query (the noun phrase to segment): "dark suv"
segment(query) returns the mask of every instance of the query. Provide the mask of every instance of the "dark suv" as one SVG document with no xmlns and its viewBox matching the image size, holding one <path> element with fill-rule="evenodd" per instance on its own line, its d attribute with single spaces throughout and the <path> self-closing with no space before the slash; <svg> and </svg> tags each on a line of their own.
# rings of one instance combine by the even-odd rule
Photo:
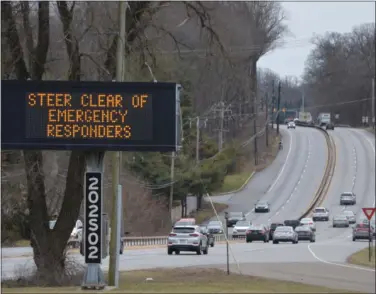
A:
<svg viewBox="0 0 376 294">
<path fill-rule="evenodd" d="M 278 223 L 272 223 L 270 227 L 269 234 L 269 239 L 272 240 L 273 238 L 273 234 L 276 228 L 280 226 L 284 226 L 284 223 L 280 222 L 276 222 Z"/>
<path fill-rule="evenodd" d="M 228 220 L 227 225 L 228 227 L 232 227 L 239 221 L 241 221 L 246 220 L 245 216 L 243 212 L 229 212 L 228 215 Z"/>
<path fill-rule="evenodd" d="M 292 229 L 294 229 L 300 225 L 300 221 L 298 220 L 285 220 L 284 223 L 285 226 L 290 226 L 294 228 Z"/>
<path fill-rule="evenodd" d="M 326 124 L 326 130 L 334 130 L 334 124 L 333 123 L 330 123 Z"/>
</svg>

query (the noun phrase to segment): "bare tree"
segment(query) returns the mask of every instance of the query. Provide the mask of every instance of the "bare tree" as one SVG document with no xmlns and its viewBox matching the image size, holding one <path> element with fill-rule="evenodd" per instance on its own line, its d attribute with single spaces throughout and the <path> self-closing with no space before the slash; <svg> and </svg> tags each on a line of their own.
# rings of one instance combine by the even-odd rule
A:
<svg viewBox="0 0 376 294">
<path fill-rule="evenodd" d="M 304 78 L 305 86 L 307 90 L 307 96 L 314 104 L 323 106 L 313 109 L 317 113 L 321 111 L 337 113 L 340 114 L 340 122 L 356 125 L 361 123 L 361 117 L 370 115 L 369 111 L 371 91 L 371 80 L 374 75 L 375 67 L 375 46 L 374 42 L 375 34 L 375 24 L 364 24 L 353 29 L 350 33 L 342 34 L 334 32 L 321 36 L 316 37 L 314 41 L 315 46 L 307 60 Z"/>
<path fill-rule="evenodd" d="M 162 78 L 176 79 L 177 74 L 193 83 L 196 111 L 201 114 L 200 109 L 206 109 L 216 102 L 223 100 L 235 116 L 226 115 L 227 128 L 234 132 L 241 131 L 247 121 L 238 120 L 256 111 L 250 109 L 249 88 L 256 92 L 256 63 L 261 56 L 273 48 L 286 29 L 283 23 L 283 12 L 278 3 L 266 2 L 242 4 L 237 3 L 175 2 L 130 1 L 127 13 L 127 39 L 126 48 L 129 73 L 141 80 L 150 80 L 149 72 L 145 69 L 145 60 L 155 68 L 163 63 L 163 51 L 174 51 L 203 49 L 204 53 L 192 55 L 166 62 L 170 67 L 170 72 Z M 116 65 L 115 54 L 117 43 L 117 4 L 113 2 L 95 2 L 91 3 L 59 1 L 55 3 L 43 2 L 16 2 L 2 1 L 2 78 L 25 80 L 59 79 L 64 80 L 110 80 L 114 78 Z M 39 272 L 50 279 L 48 283 L 57 283 L 64 273 L 66 244 L 75 222 L 80 214 L 83 195 L 82 182 L 85 164 L 84 154 L 80 152 L 46 152 L 25 150 L 22 157 L 15 151 L 12 156 L 24 161 L 24 172 L 18 175 L 25 188 L 4 178 L 12 195 L 19 194 L 17 199 L 26 198 L 27 207 L 22 207 L 28 214 L 34 258 Z M 137 231 L 153 219 L 156 224 L 153 228 L 162 227 L 164 201 L 152 199 L 150 191 L 134 184 L 126 195 L 125 200 L 132 204 L 132 210 L 127 210 L 126 223 Z M 143 223 L 130 223 L 129 213 L 149 204 L 156 209 Z M 250 51 L 234 56 L 230 49 L 234 44 L 249 47 Z M 220 22 L 226 12 L 230 12 L 231 17 L 239 23 L 231 27 Z M 58 214 L 58 220 L 53 230 L 49 229 L 50 214 Z M 17 202 L 16 200 L 3 211 L 10 214 Z M 5 171 L 15 178 L 15 170 L 9 169 Z M 213 117 L 213 129 L 217 128 L 217 117 Z M 253 87 L 247 77 L 251 70 Z M 217 134 L 210 130 L 208 134 Z M 233 39 L 225 38 L 233 35 Z M 11 154 L 7 160 L 11 162 Z"/>
</svg>

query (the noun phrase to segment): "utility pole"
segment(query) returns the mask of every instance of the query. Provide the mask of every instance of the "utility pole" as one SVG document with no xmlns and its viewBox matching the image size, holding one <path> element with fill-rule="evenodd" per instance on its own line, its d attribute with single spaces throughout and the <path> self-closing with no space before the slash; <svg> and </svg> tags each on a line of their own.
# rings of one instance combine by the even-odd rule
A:
<svg viewBox="0 0 376 294">
<path fill-rule="evenodd" d="M 272 95 L 271 112 L 271 124 L 272 122 L 271 128 L 274 129 L 274 119 L 273 115 L 275 106 L 275 99 L 276 101 L 275 94 L 275 90 L 274 79 L 272 82 Z"/>
<path fill-rule="evenodd" d="M 198 115 L 196 118 L 196 162 L 198 165 L 199 161 L 199 149 L 200 133 L 200 118 Z"/>
<path fill-rule="evenodd" d="M 112 152 L 112 206 L 111 229 L 110 249 L 109 268 L 108 280 L 109 286 L 118 286 L 118 259 L 120 242 L 117 228 L 119 224 L 117 216 L 117 209 L 118 197 L 121 197 L 119 190 L 120 177 L 121 161 L 122 161 L 121 152 Z M 127 1 L 120 1 L 118 14 L 119 16 L 119 32 L 117 45 L 116 68 L 116 78 L 117 82 L 123 81 L 125 68 L 125 52 L 126 18 Z"/>
<path fill-rule="evenodd" d="M 268 94 L 266 91 L 265 97 L 265 101 L 266 109 L 265 114 L 266 124 L 265 131 L 266 137 L 265 135 L 266 141 L 266 145 L 268 148 L 269 144 L 268 138 L 269 134 L 269 128 L 268 123 L 269 125 L 268 116 Z"/>
<path fill-rule="evenodd" d="M 224 103 L 222 100 L 220 103 L 220 126 L 219 135 L 218 150 L 221 151 L 223 147 L 223 143 L 224 121 L 224 116 L 225 110 Z"/>
<path fill-rule="evenodd" d="M 280 108 L 281 92 L 281 81 L 279 81 L 278 86 L 278 90 L 277 107 L 277 117 L 276 115 L 277 121 L 277 135 L 279 135 L 279 116 Z"/>
<path fill-rule="evenodd" d="M 254 141 L 254 164 L 257 165 L 258 165 L 258 152 L 257 135 L 257 112 L 256 107 L 258 106 L 255 106 L 254 109 L 255 110 L 254 117 L 253 127 Z"/>
<path fill-rule="evenodd" d="M 372 81 L 372 124 L 374 130 L 375 128 L 375 78 L 373 78 Z"/>
<path fill-rule="evenodd" d="M 302 110 L 300 111 L 304 112 L 305 102 L 305 94 L 304 89 L 303 87 L 302 100 L 302 104 L 301 108 Z"/>
</svg>

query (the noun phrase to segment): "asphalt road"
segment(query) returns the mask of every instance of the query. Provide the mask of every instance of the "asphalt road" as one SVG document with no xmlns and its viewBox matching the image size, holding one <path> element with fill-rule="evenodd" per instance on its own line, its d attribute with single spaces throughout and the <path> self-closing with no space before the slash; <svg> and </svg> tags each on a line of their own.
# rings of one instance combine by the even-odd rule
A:
<svg viewBox="0 0 376 294">
<path fill-rule="evenodd" d="M 337 162 L 332 182 L 325 200 L 322 205 L 330 210 L 331 217 L 340 214 L 344 210 L 352 210 L 356 215 L 358 220 L 366 218 L 362 210 L 363 207 L 375 207 L 375 137 L 367 131 L 347 128 L 337 128 L 329 133 L 336 143 L 337 153 Z M 352 234 L 352 228 L 333 228 L 331 222 L 316 222 L 317 232 L 317 239 L 327 240 L 328 239 L 338 239 L 336 240 L 346 239 L 351 240 Z M 353 206 L 340 206 L 339 203 L 340 194 L 346 191 L 353 191 L 357 196 L 357 204 Z"/>
<path fill-rule="evenodd" d="M 300 244 L 265 244 L 261 242 L 230 244 L 230 259 L 232 270 L 248 274 L 284 279 L 369 293 L 375 292 L 375 270 L 346 264 L 347 257 L 353 253 L 368 246 L 368 241 L 351 242 L 351 229 L 337 229 L 331 227 L 331 222 L 319 222 L 317 226 L 317 243 L 298 242 Z M 284 148 L 270 166 L 262 172 L 257 173 L 244 191 L 221 200 L 228 202 L 230 211 L 244 211 L 254 223 L 261 223 L 298 217 L 310 202 L 324 172 L 326 156 L 326 143 L 324 137 L 319 131 L 308 128 L 298 128 L 294 130 L 286 130 L 282 127 Z M 337 163 L 332 183 L 323 206 L 328 207 L 333 215 L 341 212 L 343 208 L 339 206 L 339 196 L 342 191 L 353 190 L 357 195 L 358 206 L 352 207 L 357 213 L 358 218 L 362 218 L 361 208 L 365 206 L 374 206 L 375 193 L 375 147 L 373 135 L 360 130 L 337 128 L 331 134 L 334 138 L 337 149 Z M 161 267 L 214 266 L 223 268 L 226 261 L 226 246 L 218 243 L 214 248 L 210 248 L 209 255 L 182 254 L 178 256 L 168 256 L 165 248 L 137 250 L 126 250 L 124 255 L 120 256 L 120 270 L 128 270 Z M 29 257 L 21 258 L 2 258 L 2 277 L 11 276 L 16 268 L 30 268 L 33 262 Z M 269 200 L 272 210 L 270 214 L 254 214 L 252 208 L 257 199 Z M 78 262 L 83 262 L 83 258 L 77 254 L 72 257 Z M 108 268 L 108 258 L 102 262 L 104 271 Z"/>
<path fill-rule="evenodd" d="M 231 212 L 241 211 L 245 213 L 247 218 L 256 224 L 266 224 L 275 221 L 283 221 L 286 219 L 295 219 L 302 215 L 308 207 L 312 200 L 314 195 L 320 184 L 325 170 L 327 158 L 327 147 L 325 138 L 321 131 L 311 128 L 299 128 L 287 130 L 286 126 L 281 126 L 281 133 L 283 137 L 283 144 L 284 148 L 279 153 L 271 165 L 261 172 L 255 174 L 244 190 L 239 192 L 234 195 L 218 196 L 212 197 L 213 201 L 219 201 L 229 205 L 228 211 Z M 269 213 L 255 213 L 253 208 L 257 200 L 269 201 L 271 209 Z M 219 218 L 224 222 L 223 214 Z M 232 228 L 229 228 L 229 234 L 232 234 Z"/>
</svg>

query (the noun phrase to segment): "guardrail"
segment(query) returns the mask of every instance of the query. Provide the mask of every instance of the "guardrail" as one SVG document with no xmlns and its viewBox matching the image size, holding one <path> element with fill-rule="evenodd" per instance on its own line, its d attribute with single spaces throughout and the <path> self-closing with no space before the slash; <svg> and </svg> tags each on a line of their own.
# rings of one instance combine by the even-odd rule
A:
<svg viewBox="0 0 376 294">
<path fill-rule="evenodd" d="M 158 236 L 154 237 L 123 237 L 122 239 L 124 243 L 125 247 L 146 246 L 150 246 L 167 245 L 167 242 L 168 236 Z M 225 235 L 223 234 L 215 234 L 214 237 L 215 238 L 215 242 L 225 242 L 226 240 Z M 235 238 L 231 235 L 229 235 L 228 238 L 231 241 L 244 240 L 245 237 L 241 237 L 241 236 Z"/>
<path fill-rule="evenodd" d="M 320 185 L 312 201 L 307 210 L 299 219 L 301 219 L 310 215 L 311 211 L 324 200 L 332 179 L 334 171 L 336 160 L 336 150 L 334 142 L 326 130 L 319 126 L 302 122 L 297 122 L 296 125 L 298 126 L 315 128 L 323 132 L 326 139 L 327 144 L 328 148 L 328 159 L 324 174 Z M 152 246 L 167 245 L 168 236 L 157 236 L 155 237 L 122 237 L 125 247 L 144 246 Z M 225 234 L 218 234 L 214 236 L 216 242 L 226 242 Z M 231 241 L 236 241 L 238 240 L 244 242 L 244 238 L 240 237 L 235 238 L 230 234 L 227 239 Z"/>
</svg>

